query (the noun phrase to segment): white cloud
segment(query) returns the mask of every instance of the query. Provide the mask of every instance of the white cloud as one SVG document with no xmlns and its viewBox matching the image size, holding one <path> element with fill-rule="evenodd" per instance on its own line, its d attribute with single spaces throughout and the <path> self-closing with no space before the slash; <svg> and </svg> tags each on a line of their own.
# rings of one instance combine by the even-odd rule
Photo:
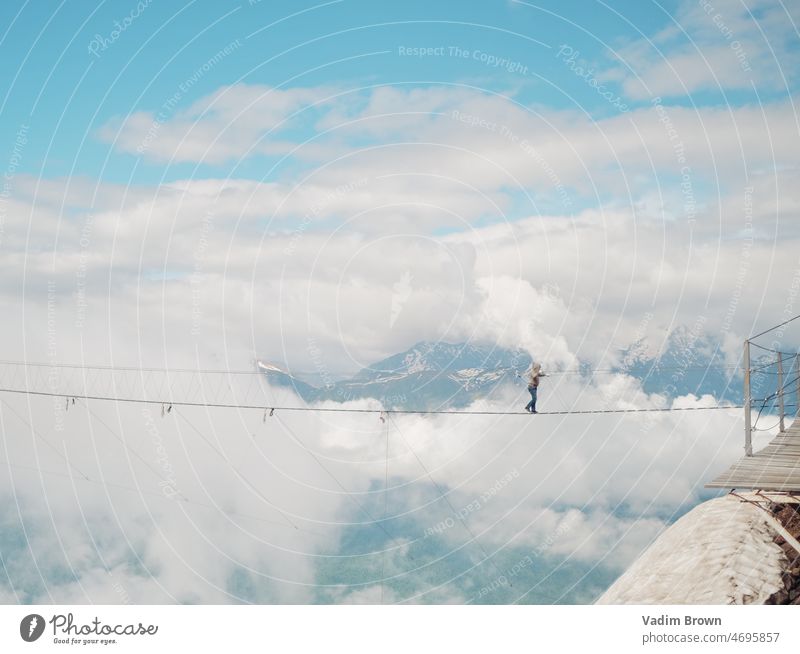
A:
<svg viewBox="0 0 800 654">
<path fill-rule="evenodd" d="M 284 186 L 243 181 L 190 180 L 125 196 L 121 190 L 100 188 L 97 195 L 110 198 L 88 213 L 85 200 L 68 196 L 62 212 L 54 189 L 44 198 L 14 197 L 15 217 L 6 224 L 2 291 L 9 307 L 27 305 L 5 324 L 1 347 L 8 359 L 25 350 L 33 360 L 47 358 L 47 282 L 53 282 L 59 356 L 72 359 L 92 342 L 96 361 L 121 356 L 126 364 L 145 364 L 143 353 L 152 353 L 156 361 L 227 362 L 239 369 L 257 355 L 286 362 L 294 369 L 314 369 L 308 349 L 312 341 L 323 351 L 325 363 L 331 370 L 355 369 L 426 339 L 485 340 L 509 346 L 523 345 L 567 367 L 572 356 L 597 363 L 615 361 L 619 350 L 643 335 L 656 352 L 671 328 L 703 319 L 707 331 L 721 334 L 730 357 L 745 334 L 793 309 L 792 286 L 797 269 L 794 177 L 789 170 L 753 177 L 752 188 L 732 191 L 690 231 L 683 221 L 664 222 L 659 216 L 623 208 L 583 211 L 574 215 L 544 215 L 441 234 L 431 233 L 419 214 L 414 227 L 408 224 L 413 213 L 402 211 L 405 229 L 395 231 L 379 211 L 373 223 L 344 222 L 326 213 L 320 224 L 280 214 L 279 203 L 297 213 L 323 196 L 343 216 L 373 203 L 370 183 L 340 195 L 321 184 L 296 191 L 287 201 Z M 391 323 L 393 288 L 405 273 L 413 275 L 414 284 L 395 322 Z M 447 205 L 447 191 L 441 189 L 437 204 Z M 270 223 L 270 212 L 282 217 Z"/>
<path fill-rule="evenodd" d="M 664 106 L 663 111 L 651 106 L 597 121 L 581 112 L 522 106 L 512 98 L 456 88 L 429 87 L 422 89 L 377 88 L 354 96 L 364 101 L 355 103 L 348 95 L 333 96 L 324 104 L 330 111 L 314 127 L 289 121 L 295 131 L 314 135 L 311 142 L 296 138 L 299 147 L 288 160 L 310 171 L 308 179 L 264 186 L 277 192 L 262 209 L 284 213 L 317 205 L 327 189 L 369 181 L 330 207 L 348 206 L 351 215 L 408 200 L 400 212 L 419 210 L 425 204 L 472 217 L 470 198 L 482 215 L 502 213 L 509 195 L 538 202 L 544 199 L 568 212 L 581 204 L 604 202 L 607 194 L 628 205 L 657 190 L 667 204 L 683 205 L 683 196 L 663 186 L 680 177 L 682 167 L 688 164 L 700 212 L 716 198 L 708 194 L 709 186 L 741 187 L 751 178 L 789 163 L 797 145 L 797 121 L 791 100 L 757 106 L 688 108 Z M 222 124 L 217 115 L 197 115 L 195 128 L 208 134 L 194 155 L 181 154 L 181 160 L 220 162 L 230 159 L 243 160 L 261 153 L 259 140 L 271 127 L 256 120 Z M 205 108 L 230 95 L 225 112 L 248 111 L 253 96 L 265 91 L 243 86 L 235 92 L 226 88 L 197 103 Z M 165 143 L 187 139 L 184 123 L 166 120 L 161 131 Z M 325 89 L 295 89 L 281 92 L 300 96 L 325 96 Z M 123 131 L 133 140 L 146 136 L 135 124 L 126 124 Z M 227 139 L 229 128 L 248 132 L 242 139 Z M 494 210 L 487 202 L 500 202 Z"/>
<path fill-rule="evenodd" d="M 763 92 L 787 90 L 795 80 L 798 57 L 794 44 L 797 37 L 796 25 L 800 16 L 792 3 L 774 3 L 767 0 L 751 0 L 745 3 L 738 0 L 687 0 L 680 5 L 674 21 L 651 37 L 630 43 L 614 52 L 621 66 L 610 76 L 616 79 L 623 77 L 623 87 L 628 96 L 640 100 L 655 96 L 678 97 L 706 90 L 724 91 L 752 91 L 754 87 Z"/>
<path fill-rule="evenodd" d="M 320 563 L 333 564 L 329 557 L 347 555 L 342 574 L 351 575 L 362 565 L 356 586 L 333 593 L 343 602 L 374 601 L 383 573 L 389 600 L 406 599 L 410 591 L 417 601 L 464 601 L 459 582 L 434 581 L 424 560 L 409 559 L 408 548 L 431 537 L 441 543 L 441 565 L 479 554 L 458 518 L 440 534 L 426 535 L 426 530 L 454 517 L 451 507 L 436 497 L 443 488 L 486 552 L 505 549 L 620 571 L 663 528 L 672 512 L 697 501 L 701 483 L 730 462 L 741 449 L 738 413 L 714 411 L 638 416 L 398 416 L 389 423 L 390 510 L 384 537 L 370 526 L 388 549 L 383 569 L 379 553 L 360 559 L 338 548 L 349 524 L 369 524 L 382 500 L 385 470 L 383 426 L 374 414 L 280 414 L 263 422 L 261 412 L 177 407 L 162 418 L 157 408 L 89 402 L 90 414 L 81 400 L 64 414 L 48 398 L 3 397 L 2 416 L 5 438 L 3 460 L 14 463 L 0 489 L 6 497 L 5 529 L 18 532 L 18 506 L 28 538 L 3 556 L 17 590 L 33 601 L 80 602 L 149 602 L 312 601 L 318 592 L 328 594 L 315 575 Z M 662 406 L 662 398 L 644 395 L 633 380 L 622 376 L 598 382 L 568 378 L 546 380 L 540 399 L 546 411 L 579 401 L 582 407 Z M 523 403 L 517 392 L 480 407 L 501 409 Z M 293 402 L 284 392 L 264 389 L 264 404 Z M 686 397 L 675 405 L 694 406 L 705 402 Z M 377 408 L 374 401 L 360 401 L 349 406 Z M 192 502 L 175 501 L 175 491 Z"/>
<path fill-rule="evenodd" d="M 208 163 L 221 163 L 241 157 L 243 153 L 280 153 L 287 148 L 280 136 L 294 116 L 306 121 L 304 111 L 314 114 L 316 103 L 322 103 L 333 92 L 328 89 L 310 89 L 300 88 L 282 89 L 259 85 L 236 84 L 222 88 L 172 116 L 165 108 L 158 112 L 139 111 L 113 121 L 99 129 L 98 136 L 103 140 L 112 144 L 122 152 L 141 155 L 162 162 L 202 161 Z"/>
</svg>

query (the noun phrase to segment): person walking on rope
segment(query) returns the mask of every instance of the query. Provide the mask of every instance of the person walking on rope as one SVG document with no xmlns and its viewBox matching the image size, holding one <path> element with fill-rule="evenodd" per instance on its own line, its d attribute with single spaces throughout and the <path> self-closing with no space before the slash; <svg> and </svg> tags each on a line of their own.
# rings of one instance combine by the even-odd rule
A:
<svg viewBox="0 0 800 654">
<path fill-rule="evenodd" d="M 539 382 L 540 382 L 540 377 L 546 376 L 541 371 L 541 365 L 538 363 L 533 363 L 530 370 L 527 375 L 528 385 L 527 386 L 531 396 L 530 402 L 526 405 L 525 410 L 533 414 L 537 414 L 536 406 Z"/>
</svg>

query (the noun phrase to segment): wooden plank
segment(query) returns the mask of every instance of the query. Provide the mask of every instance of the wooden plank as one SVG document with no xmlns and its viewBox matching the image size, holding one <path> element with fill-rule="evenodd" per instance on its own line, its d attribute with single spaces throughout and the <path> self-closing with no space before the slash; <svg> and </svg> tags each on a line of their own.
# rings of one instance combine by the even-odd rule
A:
<svg viewBox="0 0 800 654">
<path fill-rule="evenodd" d="M 789 480 L 769 480 L 751 479 L 730 478 L 713 481 L 706 485 L 710 487 L 737 488 L 748 488 L 760 490 L 777 491 L 789 491 L 800 492 L 800 480 L 793 481 Z"/>
<path fill-rule="evenodd" d="M 773 493 L 742 492 L 736 494 L 745 499 L 757 502 L 767 500 L 776 503 L 800 504 L 800 497 L 792 495 Z"/>
<path fill-rule="evenodd" d="M 763 484 L 769 484 L 769 490 L 774 491 L 792 491 L 796 492 L 800 491 L 800 479 L 794 482 L 787 480 L 782 480 L 774 481 L 732 478 L 731 478 L 727 479 L 716 480 L 706 485 L 709 487 L 739 488 L 747 488 L 764 490 Z"/>
<path fill-rule="evenodd" d="M 790 460 L 778 460 L 770 462 L 755 462 L 748 464 L 744 464 L 732 466 L 731 469 L 742 470 L 749 470 L 770 469 L 791 471 L 792 470 L 800 470 L 796 461 Z"/>
<path fill-rule="evenodd" d="M 767 468 L 760 468 L 740 469 L 732 468 L 724 474 L 734 474 L 740 476 L 746 476 L 765 475 L 791 477 L 800 477 L 800 471 L 793 469 Z"/>
<path fill-rule="evenodd" d="M 742 471 L 732 470 L 716 477 L 717 479 L 723 476 L 752 477 L 750 478 L 763 477 L 770 477 L 790 479 L 796 478 L 800 479 L 800 475 L 795 471 L 788 472 L 782 471 L 763 470 L 750 470 Z"/>
<path fill-rule="evenodd" d="M 745 482 L 756 482 L 763 483 L 767 482 L 796 483 L 800 483 L 800 477 L 795 476 L 764 474 L 725 474 L 717 477 L 712 481 L 716 482 L 720 482 L 724 480 L 730 481 L 734 479 Z"/>
<path fill-rule="evenodd" d="M 760 469 L 767 469 L 771 468 L 792 470 L 793 469 L 800 470 L 796 459 L 776 459 L 771 461 L 758 461 L 750 463 L 733 466 L 731 469 L 749 470 Z"/>
<path fill-rule="evenodd" d="M 800 465 L 798 465 L 798 459 L 794 458 L 783 458 L 783 457 L 770 460 L 755 461 L 744 463 L 739 463 L 731 467 L 731 469 L 751 469 L 768 468 L 772 467 L 777 468 L 783 468 L 796 469 L 800 470 Z"/>
<path fill-rule="evenodd" d="M 741 458 L 727 470 L 713 479 L 705 487 L 758 489 L 765 491 L 800 491 L 800 421 L 795 420 L 789 428 L 775 437 L 762 449 L 752 455 Z"/>
<path fill-rule="evenodd" d="M 784 486 L 796 486 L 800 485 L 800 480 L 782 479 L 770 479 L 748 478 L 742 478 L 733 476 L 717 479 L 710 483 L 717 485 L 731 485 L 744 487 L 745 486 L 756 485 L 752 487 L 758 487 L 759 484 L 769 483 Z"/>
</svg>

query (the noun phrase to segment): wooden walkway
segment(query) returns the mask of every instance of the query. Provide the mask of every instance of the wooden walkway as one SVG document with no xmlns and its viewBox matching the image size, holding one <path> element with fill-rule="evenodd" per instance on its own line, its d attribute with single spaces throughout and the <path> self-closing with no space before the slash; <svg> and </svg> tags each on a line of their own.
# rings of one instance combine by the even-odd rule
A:
<svg viewBox="0 0 800 654">
<path fill-rule="evenodd" d="M 792 426 L 772 440 L 767 446 L 750 457 L 746 456 L 737 461 L 732 467 L 705 486 L 710 488 L 755 489 L 767 491 L 800 492 L 800 419 L 795 419 Z"/>
</svg>

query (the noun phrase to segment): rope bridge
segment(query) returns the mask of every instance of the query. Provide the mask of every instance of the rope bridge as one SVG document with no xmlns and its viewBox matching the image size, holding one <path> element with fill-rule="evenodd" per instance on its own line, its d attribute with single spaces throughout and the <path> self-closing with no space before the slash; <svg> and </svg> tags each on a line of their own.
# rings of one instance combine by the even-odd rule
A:
<svg viewBox="0 0 800 654">
<path fill-rule="evenodd" d="M 235 370 L 142 368 L 12 361 L 0 361 L 0 393 L 22 394 L 33 396 L 64 398 L 66 411 L 72 398 L 88 400 L 159 405 L 237 409 L 241 410 L 344 413 L 443 415 L 531 415 L 524 411 L 437 408 L 427 409 L 399 408 L 358 408 L 341 404 L 336 406 L 317 404 L 299 406 L 277 405 L 270 398 L 272 391 L 262 370 Z M 573 415 L 656 413 L 741 409 L 743 404 L 719 404 L 715 406 L 569 409 L 546 412 L 546 415 L 568 416 Z M 549 375 L 589 375 L 611 372 L 603 369 L 583 371 L 555 371 Z M 752 407 L 771 398 L 750 399 Z"/>
<path fill-rule="evenodd" d="M 744 341 L 743 357 L 744 367 L 744 404 L 745 456 L 705 486 L 712 488 L 749 489 L 787 493 L 800 493 L 800 421 L 795 419 L 790 428 L 786 429 L 785 418 L 789 415 L 797 415 L 800 404 L 800 353 L 781 350 L 777 347 L 769 347 L 759 344 L 755 340 L 778 329 L 781 337 L 784 326 L 800 317 L 795 316 Z M 766 446 L 754 454 L 752 446 L 752 434 L 757 431 L 773 431 L 776 427 L 779 434 Z M 758 426 L 766 410 L 778 415 L 777 423 L 764 428 Z M 763 394 L 765 388 L 771 390 L 762 400 L 753 402 L 751 398 L 753 394 Z M 795 403 L 786 403 L 786 397 L 796 397 Z M 755 363 L 751 356 L 751 348 L 757 352 Z M 752 414 L 754 405 L 759 407 L 754 420 Z M 774 339 L 771 345 L 779 345 L 779 339 Z"/>
</svg>

